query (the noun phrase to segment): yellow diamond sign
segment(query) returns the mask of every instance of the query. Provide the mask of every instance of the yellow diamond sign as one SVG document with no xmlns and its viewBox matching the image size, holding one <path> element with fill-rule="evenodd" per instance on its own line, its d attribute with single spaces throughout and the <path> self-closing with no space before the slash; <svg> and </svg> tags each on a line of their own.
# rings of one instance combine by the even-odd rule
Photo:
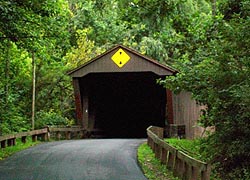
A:
<svg viewBox="0 0 250 180">
<path fill-rule="evenodd" d="M 120 48 L 111 58 L 117 66 L 121 68 L 122 67 L 130 60 L 130 56 L 122 49 Z"/>
</svg>

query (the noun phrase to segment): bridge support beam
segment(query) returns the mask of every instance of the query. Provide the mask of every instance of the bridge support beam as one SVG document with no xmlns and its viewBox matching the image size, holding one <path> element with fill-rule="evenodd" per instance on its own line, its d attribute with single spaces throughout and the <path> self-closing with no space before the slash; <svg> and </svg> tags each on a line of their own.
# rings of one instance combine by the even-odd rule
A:
<svg viewBox="0 0 250 180">
<path fill-rule="evenodd" d="M 77 124 L 79 125 L 83 125 L 82 122 L 83 117 L 82 104 L 81 94 L 80 90 L 79 79 L 77 78 L 73 78 L 73 82 L 74 92 L 75 100 L 76 114 Z"/>
</svg>

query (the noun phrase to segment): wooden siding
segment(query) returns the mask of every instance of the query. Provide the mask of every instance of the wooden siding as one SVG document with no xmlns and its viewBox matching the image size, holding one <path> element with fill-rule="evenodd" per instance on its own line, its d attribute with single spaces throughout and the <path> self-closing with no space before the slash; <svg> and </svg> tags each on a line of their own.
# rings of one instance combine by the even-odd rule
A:
<svg viewBox="0 0 250 180">
<path fill-rule="evenodd" d="M 168 66 L 161 65 L 157 62 L 155 62 L 151 60 L 146 59 L 142 56 L 141 56 L 137 53 L 130 51 L 125 48 L 118 46 L 118 47 L 107 53 L 106 53 L 97 59 L 95 59 L 83 66 L 76 69 L 69 73 L 71 77 L 82 77 L 90 73 L 104 73 L 125 72 L 153 72 L 158 75 L 161 76 L 172 75 L 177 72 L 173 70 L 167 67 Z M 119 48 L 121 48 L 130 56 L 130 60 L 122 67 L 121 68 L 116 65 L 112 60 L 111 57 L 116 53 Z"/>
<path fill-rule="evenodd" d="M 201 106 L 196 103 L 191 97 L 191 93 L 187 92 L 181 92 L 181 93 L 177 95 L 173 95 L 173 102 L 174 120 L 174 124 L 185 125 L 186 131 L 186 138 L 191 139 L 196 138 L 194 137 L 199 137 L 201 136 L 203 131 L 205 129 L 197 125 L 197 120 L 198 120 L 201 113 L 200 111 L 205 108 L 205 106 Z"/>
<path fill-rule="evenodd" d="M 82 103 L 81 95 L 80 90 L 79 80 L 77 78 L 73 78 L 73 80 L 74 94 L 75 100 L 76 114 L 77 124 L 81 124 L 83 118 Z"/>
</svg>

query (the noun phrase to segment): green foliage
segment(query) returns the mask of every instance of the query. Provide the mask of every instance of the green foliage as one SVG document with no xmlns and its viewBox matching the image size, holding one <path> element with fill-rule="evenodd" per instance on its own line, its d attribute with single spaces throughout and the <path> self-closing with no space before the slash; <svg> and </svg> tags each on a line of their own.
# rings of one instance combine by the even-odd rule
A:
<svg viewBox="0 0 250 180">
<path fill-rule="evenodd" d="M 96 48 L 93 41 L 88 40 L 88 34 L 92 31 L 89 29 L 85 29 L 81 30 L 78 30 L 76 31 L 77 35 L 77 41 L 76 39 L 77 47 L 73 47 L 66 55 L 64 58 L 65 58 L 67 62 L 67 66 L 71 68 L 72 69 L 85 63 L 96 56 L 96 55 L 101 53 L 101 52 L 100 48 Z"/>
<path fill-rule="evenodd" d="M 208 31 L 210 37 L 205 45 L 195 50 L 192 56 L 184 56 L 181 60 L 182 64 L 176 63 L 181 72 L 175 77 L 168 78 L 161 82 L 175 91 L 186 90 L 192 92 L 194 97 L 199 103 L 207 105 L 207 110 L 203 112 L 200 122 L 206 127 L 212 125 L 216 126 L 216 132 L 208 138 L 207 143 L 209 146 L 205 149 L 207 152 L 207 156 L 212 158 L 215 163 L 216 161 L 218 171 L 222 177 L 230 179 L 230 177 L 239 178 L 243 179 L 248 177 L 239 177 L 247 170 L 250 165 L 250 146 L 249 141 L 250 127 L 248 122 L 250 118 L 249 110 L 250 104 L 249 98 L 250 86 L 249 82 L 250 74 L 250 66 L 249 39 L 250 35 L 249 30 L 250 21 L 249 17 L 242 16 L 245 12 L 240 11 L 228 1 L 228 6 L 235 7 L 235 12 L 231 12 L 230 17 L 221 15 L 213 18 L 214 24 Z M 247 4 L 244 0 L 238 5 Z"/>
<path fill-rule="evenodd" d="M 0 151 L 0 160 L 2 160 L 8 157 L 17 152 L 28 148 L 32 146 L 36 145 L 40 143 L 39 141 L 33 142 L 32 141 L 30 137 L 27 137 L 26 142 L 25 144 L 21 142 L 21 139 L 20 138 L 16 140 L 16 145 L 14 146 L 10 146 L 5 148 L 1 148 Z"/>
<path fill-rule="evenodd" d="M 167 87 L 177 92 L 183 90 L 192 92 L 194 97 L 199 103 L 207 105 L 207 110 L 203 112 L 200 122 L 205 126 L 216 125 L 216 132 L 202 144 L 208 157 L 219 163 L 218 169 L 222 176 L 231 174 L 233 169 L 240 174 L 249 174 L 246 167 L 250 166 L 249 131 L 250 103 L 249 99 L 250 85 L 249 81 L 250 75 L 249 51 L 250 37 L 249 29 L 250 25 L 249 14 L 250 5 L 248 0 L 227 0 L 217 1 L 217 8 L 212 10 L 211 2 L 204 0 L 161 0 L 105 0 L 101 1 L 93 0 L 75 0 L 67 1 L 39 0 L 27 1 L 5 0 L 0 2 L 0 79 L 0 117 L 1 129 L 0 134 L 30 129 L 32 76 L 31 58 L 33 53 L 36 61 L 36 106 L 38 126 L 42 126 L 47 123 L 54 124 L 67 124 L 67 119 L 74 119 L 74 101 L 71 80 L 66 74 L 68 70 L 87 61 L 115 44 L 124 44 L 164 63 L 171 65 L 180 71 L 179 75 L 160 81 Z"/>
<path fill-rule="evenodd" d="M 0 49 L 0 53 L 4 55 L 0 57 L 0 77 L 2 81 L 0 83 L 0 112 L 1 116 L 0 119 L 1 125 L 2 133 L 5 134 L 13 131 L 17 132 L 29 129 L 29 126 L 27 126 L 27 114 L 26 107 L 28 104 L 28 102 L 25 102 L 26 96 L 29 92 L 30 84 L 29 77 L 30 79 L 30 60 L 26 51 L 21 50 L 17 48 L 15 44 L 5 40 L 2 45 L 6 45 L 8 47 L 5 49 Z"/>
<path fill-rule="evenodd" d="M 167 169 L 165 165 L 161 164 L 161 163 L 155 156 L 153 152 L 150 148 L 145 142 L 144 144 L 140 145 L 138 149 L 138 160 L 141 167 L 146 177 L 150 180 L 169 179 L 174 180 L 178 180 L 178 178 L 174 177 L 171 171 Z"/>
<path fill-rule="evenodd" d="M 207 154 L 207 150 L 209 147 L 209 146 L 206 141 L 207 141 L 206 138 L 202 138 L 191 140 L 186 139 L 182 139 L 170 138 L 171 139 L 166 139 L 165 141 L 176 148 L 177 149 L 198 160 L 200 160 L 204 162 L 211 163 L 211 159 L 214 157 L 212 157 Z M 212 164 L 212 171 L 210 177 L 211 180 L 220 180 L 220 178 L 218 176 L 218 172 L 216 164 Z"/>
<path fill-rule="evenodd" d="M 201 139 L 190 140 L 186 139 L 178 139 L 173 138 L 169 139 L 166 139 L 166 143 L 167 142 L 171 145 L 175 147 L 179 150 L 184 152 L 192 157 L 202 161 L 207 162 L 207 157 L 203 156 L 203 153 L 200 148 L 203 142 Z"/>
<path fill-rule="evenodd" d="M 36 61 L 37 71 L 37 89 L 36 87 L 37 94 L 36 107 L 38 111 L 43 109 L 46 110 L 52 107 L 63 110 L 63 114 L 72 119 L 73 114 L 69 114 L 72 110 L 72 104 L 70 100 L 72 93 L 68 93 L 67 90 L 71 91 L 69 78 L 65 74 L 66 70 L 65 63 L 61 61 L 62 57 L 65 53 L 69 45 L 68 27 L 69 11 L 66 1 L 24 1 L 6 0 L 0 2 L 1 15 L 0 20 L 0 70 L 1 74 L 0 91 L 0 111 L 1 115 L 0 119 L 1 127 L 0 134 L 28 130 L 32 127 L 30 126 L 31 108 L 31 98 L 32 78 L 31 57 L 33 52 Z M 44 80 L 48 83 L 41 82 L 40 79 Z"/>
<path fill-rule="evenodd" d="M 59 126 L 57 125 L 65 126 L 72 125 L 73 122 L 69 120 L 61 115 L 57 113 L 52 110 L 48 112 L 41 111 L 37 112 L 36 117 L 35 128 L 38 129 L 44 128 L 46 126 Z"/>
</svg>

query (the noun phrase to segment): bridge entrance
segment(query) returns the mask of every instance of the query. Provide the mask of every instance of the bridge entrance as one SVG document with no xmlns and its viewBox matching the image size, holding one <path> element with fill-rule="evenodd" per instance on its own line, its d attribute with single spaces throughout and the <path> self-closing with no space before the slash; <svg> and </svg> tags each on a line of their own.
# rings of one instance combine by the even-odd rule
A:
<svg viewBox="0 0 250 180">
<path fill-rule="evenodd" d="M 146 128 L 152 125 L 163 127 L 165 123 L 166 95 L 166 90 L 155 83 L 158 76 L 152 73 L 101 73 L 99 74 L 91 74 L 86 77 L 91 84 L 89 87 L 89 112 L 92 116 L 92 127 L 101 131 L 105 137 L 146 137 Z"/>
<path fill-rule="evenodd" d="M 151 125 L 164 127 L 170 119 L 169 118 L 169 107 L 166 90 L 161 86 L 156 84 L 156 80 L 161 77 L 174 74 L 176 72 L 170 68 L 148 58 L 124 46 L 116 46 L 116 47 L 78 68 L 69 73 L 73 78 L 74 89 L 76 102 L 76 110 L 78 123 L 87 129 L 94 132 L 96 130 L 101 133 L 104 137 L 113 138 L 133 138 L 146 137 L 146 128 Z M 124 56 L 118 56 L 123 53 L 127 54 Z"/>
</svg>

